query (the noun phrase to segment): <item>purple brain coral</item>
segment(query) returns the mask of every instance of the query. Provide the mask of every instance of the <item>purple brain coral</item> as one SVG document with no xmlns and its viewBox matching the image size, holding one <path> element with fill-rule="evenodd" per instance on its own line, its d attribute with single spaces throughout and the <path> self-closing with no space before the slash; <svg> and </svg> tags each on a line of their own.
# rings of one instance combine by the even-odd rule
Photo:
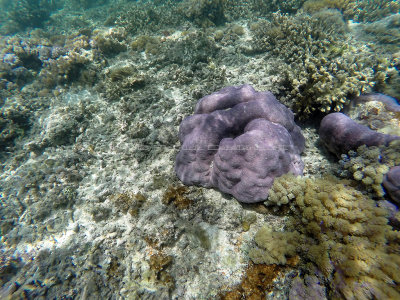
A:
<svg viewBox="0 0 400 300">
<path fill-rule="evenodd" d="M 176 158 L 175 170 L 178 177 L 185 185 L 199 185 L 205 187 L 215 187 L 221 191 L 232 195 L 241 202 L 252 203 L 266 200 L 269 190 L 275 178 L 289 172 L 301 176 L 304 166 L 299 154 L 304 150 L 304 138 L 299 128 L 294 122 L 293 113 L 287 108 L 276 100 L 271 92 L 257 92 L 249 84 L 236 87 L 228 87 L 200 99 L 196 107 L 194 115 L 186 117 L 180 125 L 179 137 L 181 142 L 181 148 Z"/>
</svg>

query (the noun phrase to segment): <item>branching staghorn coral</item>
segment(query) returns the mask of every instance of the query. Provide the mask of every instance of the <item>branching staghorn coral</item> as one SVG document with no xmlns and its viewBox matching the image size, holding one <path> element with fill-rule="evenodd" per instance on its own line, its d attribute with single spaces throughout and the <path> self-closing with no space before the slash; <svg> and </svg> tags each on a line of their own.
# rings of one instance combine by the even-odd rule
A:
<svg viewBox="0 0 400 300">
<path fill-rule="evenodd" d="M 305 271 L 313 272 L 315 266 L 323 273 L 330 286 L 328 298 L 363 299 L 394 299 L 400 297 L 399 280 L 400 257 L 398 246 L 400 239 L 399 232 L 395 231 L 387 224 L 386 211 L 377 207 L 374 201 L 352 187 L 350 181 L 345 181 L 332 177 L 316 179 L 306 179 L 287 174 L 276 179 L 270 193 L 271 201 L 266 204 L 287 203 L 286 195 L 293 194 L 290 208 L 294 213 L 289 219 L 286 232 L 275 232 L 267 228 L 262 229 L 254 236 L 257 247 L 249 252 L 250 258 L 258 263 L 269 263 L 284 264 L 287 258 L 296 254 L 302 257 L 304 263 L 302 267 Z"/>
<path fill-rule="evenodd" d="M 328 112 L 341 110 L 349 97 L 358 95 L 366 91 L 375 84 L 376 77 L 373 68 L 375 63 L 372 51 L 367 47 L 356 48 L 351 46 L 351 42 L 347 39 L 345 33 L 347 29 L 341 17 L 340 13 L 332 11 L 325 11 L 312 16 L 298 15 L 293 17 L 280 14 L 274 14 L 271 22 L 262 22 L 253 26 L 254 38 L 253 48 L 257 52 L 267 52 L 275 58 L 276 70 L 281 79 L 280 101 L 290 107 L 301 118 L 306 118 L 315 111 Z"/>
</svg>

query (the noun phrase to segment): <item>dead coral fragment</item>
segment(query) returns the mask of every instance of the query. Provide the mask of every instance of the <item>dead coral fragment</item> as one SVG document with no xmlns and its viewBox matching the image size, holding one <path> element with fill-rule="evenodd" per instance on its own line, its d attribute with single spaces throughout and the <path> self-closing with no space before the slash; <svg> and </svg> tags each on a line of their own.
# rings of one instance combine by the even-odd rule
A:
<svg viewBox="0 0 400 300">
<path fill-rule="evenodd" d="M 140 209 L 143 204 L 147 199 L 143 194 L 139 193 L 121 193 L 112 196 L 111 199 L 120 210 L 124 213 L 125 213 L 129 212 L 132 216 L 137 216 Z"/>
<path fill-rule="evenodd" d="M 240 285 L 236 286 L 234 290 L 230 291 L 225 294 L 220 296 L 220 300 L 228 300 L 251 299 L 264 299 L 266 291 L 272 289 L 273 285 L 273 280 L 278 276 L 281 271 L 281 267 L 275 265 L 255 264 L 250 264 L 246 272 L 245 276 Z"/>
<path fill-rule="evenodd" d="M 158 252 L 150 256 L 149 261 L 150 269 L 152 273 L 153 273 L 151 277 L 155 276 L 154 277 L 153 279 L 158 282 L 170 288 L 174 287 L 174 282 L 173 278 L 166 270 L 166 269 L 172 262 L 172 256 L 168 255 L 165 254 L 161 252 Z"/>
<path fill-rule="evenodd" d="M 189 192 L 188 188 L 184 186 L 172 186 L 171 184 L 165 192 L 162 199 L 162 203 L 165 205 L 170 205 L 168 204 L 172 203 L 179 209 L 187 209 L 193 201 L 186 197 L 186 196 Z"/>
</svg>

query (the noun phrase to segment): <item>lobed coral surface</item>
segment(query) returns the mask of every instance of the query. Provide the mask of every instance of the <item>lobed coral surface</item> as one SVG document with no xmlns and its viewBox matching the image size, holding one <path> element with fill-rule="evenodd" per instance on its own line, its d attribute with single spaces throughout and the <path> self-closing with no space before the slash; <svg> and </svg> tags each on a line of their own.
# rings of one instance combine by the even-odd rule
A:
<svg viewBox="0 0 400 300">
<path fill-rule="evenodd" d="M 299 128 L 294 122 L 292 113 L 275 99 L 270 92 L 256 92 L 249 84 L 237 87 L 228 87 L 199 100 L 194 115 L 186 118 L 181 122 L 179 135 L 182 145 L 176 159 L 175 169 L 178 176 L 185 185 L 200 185 L 206 187 L 215 187 L 224 192 L 231 194 L 240 201 L 249 203 L 258 202 L 266 199 L 274 178 L 288 172 L 298 175 L 302 174 L 303 166 L 300 155 L 304 147 L 304 139 Z"/>
</svg>

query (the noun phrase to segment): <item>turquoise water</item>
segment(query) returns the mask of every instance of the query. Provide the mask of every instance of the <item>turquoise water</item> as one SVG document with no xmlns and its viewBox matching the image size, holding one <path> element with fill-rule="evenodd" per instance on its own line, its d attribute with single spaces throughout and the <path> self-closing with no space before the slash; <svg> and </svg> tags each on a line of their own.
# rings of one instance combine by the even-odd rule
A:
<svg viewBox="0 0 400 300">
<path fill-rule="evenodd" d="M 0 0 L 0 298 L 91 299 L 397 299 L 399 294 L 399 182 L 393 179 L 393 189 L 388 184 L 390 175 L 400 163 L 399 151 L 397 142 L 352 149 L 345 153 L 335 153 L 319 135 L 320 122 L 328 113 L 341 112 L 377 133 L 400 137 L 400 120 L 398 104 L 400 97 L 400 3 L 396 1 L 344 1 L 314 0 L 262 1 L 184 0 L 180 1 L 78 0 L 52 0 L 20 1 Z M 249 84 L 257 91 L 269 91 L 290 110 L 305 139 L 305 147 L 300 156 L 304 179 L 285 177 L 274 185 L 270 182 L 264 200 L 251 204 L 241 203 L 222 188 L 194 179 L 201 186 L 184 186 L 175 172 L 175 161 L 186 133 L 179 133 L 182 120 L 193 114 L 198 100 L 227 87 Z M 201 159 L 195 151 L 187 157 L 201 160 L 199 170 L 211 175 L 219 161 L 214 161 L 221 139 L 237 138 L 245 132 L 244 126 L 219 135 Z M 244 163 L 235 161 L 237 168 L 226 179 L 232 187 L 262 171 L 256 166 L 247 173 Z M 216 109 L 223 115 L 240 102 L 253 101 L 227 93 L 228 105 Z M 267 177 L 280 177 L 289 169 L 277 163 L 255 186 Z M 218 129 L 208 125 L 210 118 L 202 126 L 208 132 L 193 139 L 196 146 Z M 273 120 L 290 131 L 292 127 L 274 111 Z"/>
</svg>

